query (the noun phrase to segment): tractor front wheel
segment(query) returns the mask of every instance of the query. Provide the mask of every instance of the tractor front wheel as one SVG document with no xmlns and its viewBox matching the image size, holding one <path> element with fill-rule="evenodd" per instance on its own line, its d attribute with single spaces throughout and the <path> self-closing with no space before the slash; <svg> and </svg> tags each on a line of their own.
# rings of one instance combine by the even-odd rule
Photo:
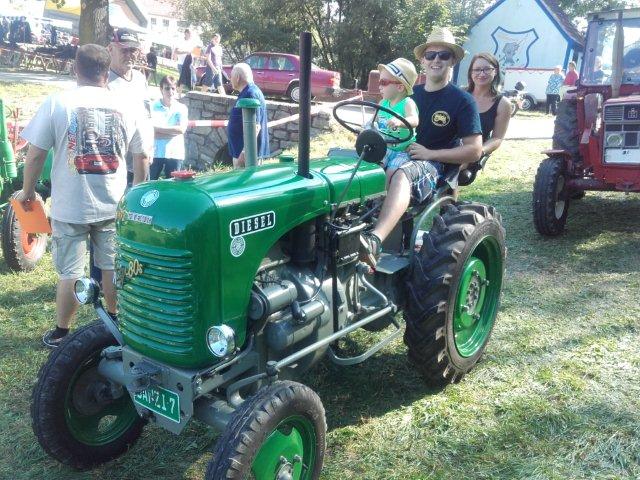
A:
<svg viewBox="0 0 640 480">
<path fill-rule="evenodd" d="M 243 403 L 235 413 L 223 434 L 217 442 L 212 459 L 209 464 L 205 476 L 206 480 L 236 479 L 277 480 L 281 479 L 314 480 L 319 478 L 323 462 L 326 443 L 326 424 L 324 408 L 317 394 L 304 385 L 289 381 L 279 381 L 262 389 Z"/>
<path fill-rule="evenodd" d="M 125 452 L 140 436 L 145 422 L 140 418 L 126 389 L 109 381 L 98 373 L 97 369 L 103 349 L 116 344 L 116 340 L 102 323 L 94 323 L 76 330 L 56 349 L 52 351 L 47 361 L 40 370 L 32 396 L 31 411 L 33 431 L 44 451 L 63 464 L 82 470 L 95 466 L 115 458 Z"/>
<path fill-rule="evenodd" d="M 446 206 L 434 219 L 431 230 L 425 233 L 420 251 L 414 256 L 410 275 L 407 282 L 408 295 L 405 312 L 406 328 L 404 338 L 410 360 L 430 387 L 438 389 L 462 379 L 480 359 L 491 335 L 498 309 L 506 256 L 505 235 L 500 216 L 493 207 L 474 203 L 461 203 Z"/>
<path fill-rule="evenodd" d="M 47 241 L 48 238 L 46 234 L 29 234 L 23 231 L 18 222 L 15 211 L 9 202 L 5 211 L 2 222 L 2 250 L 5 261 L 8 267 L 13 271 L 29 271 L 33 270 L 46 251 Z"/>
<path fill-rule="evenodd" d="M 533 194 L 533 214 L 535 227 L 540 234 L 547 236 L 558 236 L 563 232 L 566 222 L 571 195 L 566 185 L 566 176 L 563 158 L 557 157 L 548 157 L 540 164 L 535 178 Z"/>
</svg>

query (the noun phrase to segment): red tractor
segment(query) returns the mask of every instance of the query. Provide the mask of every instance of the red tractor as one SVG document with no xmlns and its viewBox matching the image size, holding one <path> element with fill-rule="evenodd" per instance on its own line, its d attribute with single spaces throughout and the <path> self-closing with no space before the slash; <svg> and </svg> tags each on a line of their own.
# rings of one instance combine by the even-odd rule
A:
<svg viewBox="0 0 640 480">
<path fill-rule="evenodd" d="M 536 175 L 533 196 L 533 213 L 535 226 L 539 233 L 546 236 L 556 236 L 562 233 L 565 225 L 570 201 L 581 198 L 586 190 L 640 192 L 640 8 L 590 14 L 585 51 L 578 88 L 566 93 L 557 111 L 553 139 L 553 149 L 545 152 L 548 156 L 540 165 Z"/>
</svg>

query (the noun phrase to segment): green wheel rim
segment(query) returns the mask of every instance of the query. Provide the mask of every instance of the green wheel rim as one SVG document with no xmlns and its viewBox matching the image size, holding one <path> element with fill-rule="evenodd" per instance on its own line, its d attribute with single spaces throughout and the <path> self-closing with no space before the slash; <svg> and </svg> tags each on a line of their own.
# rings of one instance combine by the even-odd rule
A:
<svg viewBox="0 0 640 480">
<path fill-rule="evenodd" d="M 486 343 L 493 327 L 495 321 L 502 281 L 503 264 L 500 245 L 496 238 L 492 236 L 486 236 L 480 241 L 467 260 L 462 269 L 461 278 L 455 302 L 455 309 L 453 319 L 453 330 L 455 346 L 461 357 L 471 357 L 481 350 Z"/>
<path fill-rule="evenodd" d="M 64 412 L 65 420 L 71 434 L 77 441 L 90 446 L 102 446 L 114 441 L 126 433 L 138 419 L 138 414 L 126 390 L 118 399 L 103 404 L 99 404 L 92 400 L 95 390 L 96 383 L 88 384 L 83 384 L 81 379 L 89 375 L 97 376 L 97 367 L 100 357 L 100 352 L 98 351 L 78 368 L 71 381 L 65 397 Z M 82 403 L 89 406 L 84 413 L 78 405 L 79 398 Z"/>
<path fill-rule="evenodd" d="M 269 434 L 258 452 L 252 466 L 252 473 L 255 480 L 306 479 L 311 479 L 316 459 L 316 434 L 314 424 L 305 417 L 296 415 L 288 417 L 280 422 L 275 430 Z"/>
</svg>

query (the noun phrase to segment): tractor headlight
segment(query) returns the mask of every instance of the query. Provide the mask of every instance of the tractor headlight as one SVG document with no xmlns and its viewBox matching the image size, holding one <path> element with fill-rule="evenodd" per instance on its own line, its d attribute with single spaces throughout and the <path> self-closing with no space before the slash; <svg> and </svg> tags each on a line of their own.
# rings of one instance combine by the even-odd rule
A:
<svg viewBox="0 0 640 480">
<path fill-rule="evenodd" d="M 623 135 L 619 133 L 611 133 L 607 135 L 606 140 L 606 145 L 609 147 L 619 147 L 623 146 Z"/>
<path fill-rule="evenodd" d="M 98 284 L 94 279 L 90 278 L 81 278 L 75 281 L 74 288 L 74 295 L 77 301 L 81 304 L 87 304 L 94 303 L 98 299 L 100 288 Z"/>
<path fill-rule="evenodd" d="M 207 332 L 207 346 L 214 355 L 221 358 L 225 357 L 235 350 L 235 333 L 233 329 L 226 325 L 212 326 Z"/>
</svg>

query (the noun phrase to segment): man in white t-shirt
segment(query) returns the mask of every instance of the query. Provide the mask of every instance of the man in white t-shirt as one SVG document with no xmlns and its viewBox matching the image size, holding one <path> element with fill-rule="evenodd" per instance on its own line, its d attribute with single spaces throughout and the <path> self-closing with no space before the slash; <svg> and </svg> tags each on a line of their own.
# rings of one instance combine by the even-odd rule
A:
<svg viewBox="0 0 640 480">
<path fill-rule="evenodd" d="M 134 184 L 144 181 L 148 175 L 148 164 L 142 160 L 143 142 L 140 133 L 140 110 L 131 107 L 126 100 L 106 88 L 110 59 L 107 49 L 99 45 L 87 44 L 78 49 L 75 61 L 77 88 L 49 96 L 20 135 L 30 143 L 25 163 L 23 188 L 16 197 L 27 208 L 36 197 L 35 186 L 41 172 L 49 149 L 53 147 L 54 153 L 51 175 L 51 216 L 53 255 L 54 264 L 59 277 L 56 296 L 56 309 L 57 327 L 44 335 L 43 342 L 50 347 L 57 347 L 68 332 L 77 309 L 73 291 L 75 281 L 84 275 L 86 244 L 89 237 L 94 251 L 94 262 L 103 272 L 103 290 L 108 312 L 115 318 L 117 311 L 115 289 L 113 282 L 115 248 L 114 244 L 116 207 L 127 186 L 125 156 L 128 151 L 135 153 Z"/>
<path fill-rule="evenodd" d="M 150 120 L 148 107 L 149 99 L 146 77 L 139 71 L 134 69 L 135 61 L 140 53 L 140 44 L 135 33 L 126 29 L 117 29 L 114 33 L 108 48 L 111 57 L 111 61 L 108 79 L 108 89 L 126 98 L 131 105 L 141 109 L 147 115 L 141 114 L 149 120 L 142 125 L 142 132 L 145 148 L 141 155 L 147 160 L 152 158 L 153 138 L 153 127 Z M 133 178 L 133 159 L 130 152 L 126 159 L 128 175 L 127 179 L 129 186 Z"/>
</svg>

